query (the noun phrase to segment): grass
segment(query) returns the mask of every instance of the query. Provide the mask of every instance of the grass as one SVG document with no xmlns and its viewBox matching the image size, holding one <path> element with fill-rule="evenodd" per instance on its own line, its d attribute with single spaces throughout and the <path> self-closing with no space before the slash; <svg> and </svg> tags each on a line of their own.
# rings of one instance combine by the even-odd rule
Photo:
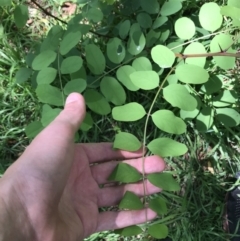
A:
<svg viewBox="0 0 240 241">
<path fill-rule="evenodd" d="M 188 134 L 181 136 L 181 141 L 187 144 L 190 150 L 188 155 L 178 158 L 166 158 L 167 170 L 172 173 L 182 185 L 181 193 L 176 194 L 164 193 L 160 194 L 168 201 L 169 214 L 154 222 L 169 224 L 170 236 L 174 241 L 182 240 L 186 241 L 201 240 L 211 241 L 216 240 L 226 240 L 227 236 L 223 229 L 223 219 L 225 207 L 225 201 L 226 190 L 232 187 L 234 174 L 240 167 L 239 127 L 228 129 L 217 127 L 212 132 L 200 133 L 191 127 L 190 122 Z M 9 8 L 4 9 L 0 8 L 0 117 L 0 170 L 1 176 L 8 166 L 19 157 L 29 143 L 24 131 L 25 126 L 40 117 L 41 106 L 30 83 L 16 85 L 14 77 L 17 70 L 24 65 L 26 53 L 38 43 L 52 25 L 56 23 L 54 19 L 43 17 L 41 13 L 32 10 L 33 24 L 28 28 L 19 31 L 15 27 L 11 13 L 13 9 Z M 129 130 L 137 136 L 142 138 L 144 122 L 139 122 L 133 125 L 120 124 L 116 126 L 107 118 L 103 117 L 98 119 L 93 128 L 89 132 L 80 134 L 80 142 L 87 142 L 112 141 L 116 127 L 125 131 Z M 102 232 L 85 239 L 89 241 L 96 241 L 135 240 L 130 238 L 122 238 L 110 232 Z M 236 80 L 240 76 L 237 68 L 230 72 L 224 73 L 239 94 L 239 85 Z M 136 100 L 147 105 L 153 97 L 139 92 L 127 97 L 132 101 Z M 43 1 L 49 7 L 53 7 L 54 11 L 61 16 L 61 8 L 56 0 Z M 149 126 L 147 140 L 150 140 L 159 136 L 159 132 Z M 161 106 L 161 102 L 157 102 L 155 106 Z"/>
</svg>

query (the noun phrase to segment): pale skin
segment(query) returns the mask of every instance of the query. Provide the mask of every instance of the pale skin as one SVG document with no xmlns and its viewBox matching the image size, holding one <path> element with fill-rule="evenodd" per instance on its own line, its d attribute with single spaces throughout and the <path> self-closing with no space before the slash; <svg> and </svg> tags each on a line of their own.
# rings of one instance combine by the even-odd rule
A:
<svg viewBox="0 0 240 241">
<path fill-rule="evenodd" d="M 129 152 L 117 150 L 113 150 L 111 143 L 88 144 L 74 144 L 74 135 L 85 116 L 85 105 L 83 97 L 73 92 L 68 98 L 64 109 L 57 118 L 36 137 L 17 161 L 10 166 L 0 181 L 0 241 L 18 240 L 31 241 L 35 240 L 54 241 L 79 241 L 95 232 L 117 229 L 145 222 L 145 210 L 135 211 L 115 211 L 99 212 L 99 207 L 109 207 L 119 203 L 126 190 L 131 191 L 140 196 L 144 194 L 142 182 L 132 184 L 108 186 L 100 189 L 99 185 L 108 183 L 107 178 L 120 160 L 133 166 L 141 172 L 142 166 L 142 150 L 135 152 Z M 145 159 L 145 172 L 150 173 L 163 171 L 165 167 L 164 161 L 160 157 L 150 156 Z M 147 195 L 162 191 L 146 181 Z M 156 217 L 156 213 L 147 208 L 147 216 L 150 221 Z"/>
</svg>

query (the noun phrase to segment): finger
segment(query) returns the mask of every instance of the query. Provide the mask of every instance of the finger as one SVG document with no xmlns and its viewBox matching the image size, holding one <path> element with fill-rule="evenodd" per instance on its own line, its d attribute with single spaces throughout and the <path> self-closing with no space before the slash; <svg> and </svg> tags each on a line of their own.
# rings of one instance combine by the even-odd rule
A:
<svg viewBox="0 0 240 241">
<path fill-rule="evenodd" d="M 142 155 L 143 149 L 144 148 L 140 148 L 138 151 L 134 152 L 131 152 L 119 150 L 114 150 L 113 147 L 113 143 L 100 143 L 94 144 L 96 143 L 92 143 L 88 144 L 79 144 L 79 147 L 83 148 L 85 152 L 88 157 L 90 163 L 93 163 L 107 161 L 119 159 L 129 159 L 139 157 Z"/>
<path fill-rule="evenodd" d="M 146 218 L 145 213 L 145 209 L 141 210 L 113 212 L 107 211 L 109 212 L 103 212 L 99 214 L 98 225 L 96 232 L 100 232 L 101 231 L 119 229 L 134 225 L 140 224 L 153 219 L 156 218 L 157 214 L 153 211 L 148 208 L 146 209 L 147 213 L 147 221 Z"/>
<path fill-rule="evenodd" d="M 111 206 L 118 205 L 123 197 L 126 191 L 128 191 L 132 192 L 141 197 L 145 195 L 150 195 L 161 191 L 163 190 L 159 188 L 150 183 L 147 179 L 144 181 L 146 189 L 146 193 L 144 193 L 144 189 L 143 182 L 135 183 L 136 184 L 119 185 L 121 186 L 108 187 L 100 189 L 98 197 L 98 203 L 99 207 L 107 207 Z"/>
<path fill-rule="evenodd" d="M 91 167 L 91 171 L 94 179 L 95 179 L 98 184 L 104 184 L 108 182 L 108 178 L 116 166 L 120 163 L 122 163 L 120 161 L 114 161 L 105 163 L 95 165 Z M 164 170 L 165 168 L 165 163 L 163 159 L 158 156 L 149 156 L 145 158 L 144 165 L 144 170 L 146 174 L 156 172 L 160 172 Z M 126 160 L 122 162 L 125 163 L 126 163 L 132 166 L 137 169 L 141 174 L 142 172 L 142 158 L 138 158 L 136 159 Z"/>
<path fill-rule="evenodd" d="M 73 141 L 75 132 L 78 128 L 85 115 L 85 105 L 83 97 L 77 93 L 73 93 L 67 98 L 64 110 L 56 117 L 54 121 L 41 132 L 32 142 L 15 164 L 8 169 L 7 175 L 17 170 L 21 172 L 21 176 L 27 176 L 29 181 L 31 176 L 34 179 L 35 189 L 41 188 L 36 186 L 37 183 L 42 185 L 43 190 L 49 190 L 49 192 L 54 192 L 50 195 L 56 194 L 59 198 L 62 192 L 69 175 L 73 160 L 74 146 Z"/>
</svg>

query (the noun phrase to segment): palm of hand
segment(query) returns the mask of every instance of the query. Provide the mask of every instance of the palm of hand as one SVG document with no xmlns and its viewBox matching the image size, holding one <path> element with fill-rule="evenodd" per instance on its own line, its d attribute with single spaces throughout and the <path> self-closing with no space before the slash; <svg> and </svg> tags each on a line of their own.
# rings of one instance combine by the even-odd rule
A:
<svg viewBox="0 0 240 241">
<path fill-rule="evenodd" d="M 62 113 L 46 128 L 37 136 L 23 154 L 6 172 L 1 180 L 0 199 L 4 203 L 4 207 L 10 215 L 8 221 L 9 225 L 13 225 L 22 232 L 18 234 L 18 240 L 40 240 L 75 241 L 80 240 L 95 232 L 120 228 L 145 222 L 145 210 L 112 212 L 108 211 L 99 213 L 97 208 L 117 205 L 127 189 L 140 196 L 144 194 L 142 182 L 133 184 L 110 186 L 99 189 L 99 185 L 108 183 L 107 178 L 116 166 L 120 158 L 137 169 L 141 172 L 142 166 L 141 150 L 133 153 L 122 151 L 113 151 L 111 143 L 89 144 L 73 144 L 73 136 L 84 116 L 84 103 L 81 96 L 74 94 L 78 100 L 67 105 Z M 155 156 L 145 158 L 145 173 L 159 172 L 164 169 L 164 163 L 162 159 Z M 146 181 L 147 195 L 161 191 Z M 156 218 L 156 213 L 147 208 L 148 220 Z M 13 237 L 15 233 L 9 233 L 8 240 Z M 19 219 L 14 217 L 14 213 L 18 213 Z M 78 116 L 77 108 L 82 115 Z"/>
</svg>

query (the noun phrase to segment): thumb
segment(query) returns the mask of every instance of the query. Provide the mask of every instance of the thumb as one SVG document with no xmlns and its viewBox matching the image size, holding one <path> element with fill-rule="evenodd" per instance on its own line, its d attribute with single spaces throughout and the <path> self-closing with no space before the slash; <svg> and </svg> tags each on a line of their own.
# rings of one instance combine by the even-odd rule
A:
<svg viewBox="0 0 240 241">
<path fill-rule="evenodd" d="M 83 96 L 77 93 L 72 93 L 67 97 L 64 109 L 55 120 L 55 121 L 59 122 L 63 122 L 69 125 L 71 125 L 71 128 L 74 132 L 78 130 L 79 127 L 85 116 L 86 111 L 85 108 L 85 102 Z"/>
</svg>

